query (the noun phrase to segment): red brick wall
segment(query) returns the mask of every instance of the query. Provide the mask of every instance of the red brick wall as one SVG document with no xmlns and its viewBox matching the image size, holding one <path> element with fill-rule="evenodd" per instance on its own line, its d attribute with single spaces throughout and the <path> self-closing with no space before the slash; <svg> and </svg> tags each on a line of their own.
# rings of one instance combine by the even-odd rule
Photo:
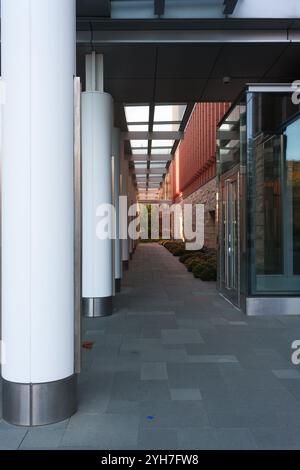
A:
<svg viewBox="0 0 300 470">
<path fill-rule="evenodd" d="M 184 139 L 178 147 L 177 154 L 170 167 L 171 192 L 174 201 L 180 194 L 184 199 L 210 180 L 216 176 L 216 130 L 219 122 L 230 107 L 230 103 L 197 103 L 187 126 Z"/>
</svg>

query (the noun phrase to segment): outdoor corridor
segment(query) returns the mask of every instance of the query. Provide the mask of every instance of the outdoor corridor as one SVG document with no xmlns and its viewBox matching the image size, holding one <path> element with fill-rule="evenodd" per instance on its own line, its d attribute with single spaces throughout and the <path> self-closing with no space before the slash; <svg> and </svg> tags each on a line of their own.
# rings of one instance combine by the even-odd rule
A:
<svg viewBox="0 0 300 470">
<path fill-rule="evenodd" d="M 204 283 L 194 278 L 177 259 L 159 244 L 140 244 L 122 281 L 122 293 L 116 296 L 114 313 L 111 317 L 84 320 L 84 340 L 93 342 L 92 350 L 83 349 L 83 369 L 79 379 L 79 408 L 77 414 L 65 422 L 41 428 L 30 429 L 13 427 L 1 421 L 0 426 L 0 448 L 123 449 L 215 449 L 300 448 L 300 366 L 293 366 L 291 359 L 291 343 L 300 337 L 298 317 L 257 318 L 246 317 L 217 294 L 214 283 Z"/>
</svg>

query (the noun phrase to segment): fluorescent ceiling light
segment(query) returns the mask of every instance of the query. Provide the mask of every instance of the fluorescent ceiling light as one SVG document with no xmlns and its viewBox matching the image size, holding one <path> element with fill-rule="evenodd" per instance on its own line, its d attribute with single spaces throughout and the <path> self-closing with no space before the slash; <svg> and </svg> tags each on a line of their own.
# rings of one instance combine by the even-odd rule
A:
<svg viewBox="0 0 300 470">
<path fill-rule="evenodd" d="M 148 141 L 146 140 L 132 140 L 130 141 L 131 147 L 132 148 L 148 148 Z"/>
<path fill-rule="evenodd" d="M 149 106 L 125 106 L 125 111 L 126 119 L 127 123 L 149 122 Z"/>
<path fill-rule="evenodd" d="M 179 123 L 175 124 L 171 124 L 171 123 L 169 124 L 154 124 L 153 127 L 153 131 L 156 132 L 177 132 L 179 131 L 180 125 Z"/>
<path fill-rule="evenodd" d="M 156 123 L 160 122 L 181 121 L 183 118 L 186 109 L 186 105 L 156 105 L 155 107 L 154 118 L 154 122 Z"/>
</svg>

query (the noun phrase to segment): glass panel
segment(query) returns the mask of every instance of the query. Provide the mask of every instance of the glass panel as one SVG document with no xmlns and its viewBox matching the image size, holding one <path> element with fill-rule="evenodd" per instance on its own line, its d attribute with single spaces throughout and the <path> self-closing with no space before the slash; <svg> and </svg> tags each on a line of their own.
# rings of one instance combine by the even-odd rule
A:
<svg viewBox="0 0 300 470">
<path fill-rule="evenodd" d="M 282 143 L 281 138 L 275 136 L 261 143 L 256 142 L 256 260 L 257 274 L 278 274 L 283 272 L 282 206 L 281 202 L 282 182 L 281 154 L 282 150 Z"/>
<path fill-rule="evenodd" d="M 292 231 L 291 232 L 291 245 L 293 248 L 292 252 L 293 264 L 293 275 L 300 275 L 300 119 L 299 119 L 287 127 L 285 132 L 286 148 L 287 181 L 288 202 L 291 208 L 290 213 Z"/>
<path fill-rule="evenodd" d="M 132 106 L 128 105 L 130 106 L 125 106 L 125 111 L 126 119 L 127 123 L 149 122 L 149 106 Z"/>
<path fill-rule="evenodd" d="M 162 148 L 164 149 L 160 148 L 161 149 L 156 148 L 152 148 L 151 153 L 151 154 L 156 155 L 168 155 L 170 154 L 171 156 L 171 152 L 172 148 Z"/>
<path fill-rule="evenodd" d="M 300 186 L 300 125 L 299 106 L 295 106 L 292 102 L 290 94 L 278 93 L 249 93 L 248 132 L 249 173 L 248 180 L 249 184 L 253 237 L 253 242 L 250 246 L 252 255 L 252 293 L 276 293 L 299 292 L 300 280 Z"/>
<path fill-rule="evenodd" d="M 130 141 L 131 147 L 132 148 L 148 148 L 148 141 L 146 140 L 132 140 Z"/>
<path fill-rule="evenodd" d="M 148 150 L 147 148 L 145 149 L 132 149 L 132 155 L 146 155 L 148 154 Z"/>
<path fill-rule="evenodd" d="M 149 130 L 149 126 L 147 125 L 138 125 L 140 124 L 135 125 L 129 124 L 127 127 L 129 132 L 147 132 Z"/>
<path fill-rule="evenodd" d="M 166 163 L 155 163 L 151 162 L 151 164 L 150 168 L 160 168 L 165 169 L 166 167 Z"/>
<path fill-rule="evenodd" d="M 156 131 L 161 132 L 165 132 L 169 131 L 178 132 L 180 127 L 180 123 L 175 124 L 169 123 L 171 124 L 154 124 L 153 127 L 153 131 L 156 132 Z"/>
<path fill-rule="evenodd" d="M 239 163 L 241 159 L 241 144 L 240 140 L 241 130 L 241 122 L 246 112 L 246 106 L 242 103 L 240 103 L 235 106 L 230 114 L 226 118 L 219 128 L 218 131 L 218 143 L 219 163 L 219 167 L 218 169 L 220 175 L 225 173 Z"/>
<path fill-rule="evenodd" d="M 158 147 L 162 148 L 163 147 L 173 147 L 174 143 L 174 140 L 152 140 L 152 147 Z"/>
<path fill-rule="evenodd" d="M 163 122 L 182 121 L 186 109 L 186 105 L 156 105 L 155 107 L 154 118 L 154 123 Z"/>
<path fill-rule="evenodd" d="M 145 163 L 135 162 L 135 167 L 141 169 L 146 169 L 147 167 L 147 163 Z"/>
</svg>

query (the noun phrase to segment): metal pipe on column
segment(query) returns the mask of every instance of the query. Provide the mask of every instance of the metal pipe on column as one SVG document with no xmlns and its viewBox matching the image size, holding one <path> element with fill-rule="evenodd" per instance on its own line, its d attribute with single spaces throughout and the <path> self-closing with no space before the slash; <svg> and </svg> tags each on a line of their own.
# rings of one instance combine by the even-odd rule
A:
<svg viewBox="0 0 300 470">
<path fill-rule="evenodd" d="M 63 420 L 71 416 L 76 410 L 76 379 L 74 359 L 74 212 L 73 167 L 73 79 L 75 72 L 75 27 L 76 21 L 75 0 L 1 0 L 1 39 L 2 75 L 6 90 L 6 102 L 3 110 L 2 195 L 2 353 L 3 401 L 3 418 L 10 423 L 27 426 L 44 425 Z"/>
<path fill-rule="evenodd" d="M 113 183 L 114 189 L 113 193 L 116 218 L 115 227 L 115 247 L 114 251 L 115 265 L 114 273 L 115 277 L 115 292 L 121 292 L 122 266 L 122 246 L 119 232 L 120 226 L 120 206 L 119 202 L 120 192 L 120 157 L 121 135 L 121 130 L 115 127 L 114 126 L 112 136 L 113 137 L 112 144 L 112 151 L 114 164 L 114 168 Z"/>
<path fill-rule="evenodd" d="M 128 227 L 128 177 L 129 167 L 128 162 L 125 157 L 124 146 L 124 141 L 122 141 L 121 150 L 121 186 L 122 202 L 122 206 L 120 206 L 120 218 L 122 229 L 122 270 L 125 271 L 129 269 L 129 250 Z"/>
<path fill-rule="evenodd" d="M 113 213 L 108 209 L 112 207 L 112 138 L 113 108 L 112 97 L 103 91 L 103 56 L 93 53 L 86 56 L 86 91 L 82 93 L 82 215 L 83 225 L 82 232 L 83 248 L 82 252 L 83 258 L 82 263 L 83 267 L 82 280 L 83 314 L 88 317 L 100 317 L 112 314 L 112 301 L 114 293 L 113 264 L 113 240 L 109 234 L 105 239 L 105 234 L 98 235 L 97 225 L 104 216 L 110 231 L 113 225 Z"/>
<path fill-rule="evenodd" d="M 132 173 L 132 169 L 129 169 L 128 178 L 128 193 L 129 203 L 129 207 L 131 207 L 133 203 L 133 190 Z M 129 235 L 129 259 L 132 260 L 133 256 L 133 240 Z M 129 219 L 129 225 L 132 219 L 132 216 L 130 216 Z"/>
</svg>

